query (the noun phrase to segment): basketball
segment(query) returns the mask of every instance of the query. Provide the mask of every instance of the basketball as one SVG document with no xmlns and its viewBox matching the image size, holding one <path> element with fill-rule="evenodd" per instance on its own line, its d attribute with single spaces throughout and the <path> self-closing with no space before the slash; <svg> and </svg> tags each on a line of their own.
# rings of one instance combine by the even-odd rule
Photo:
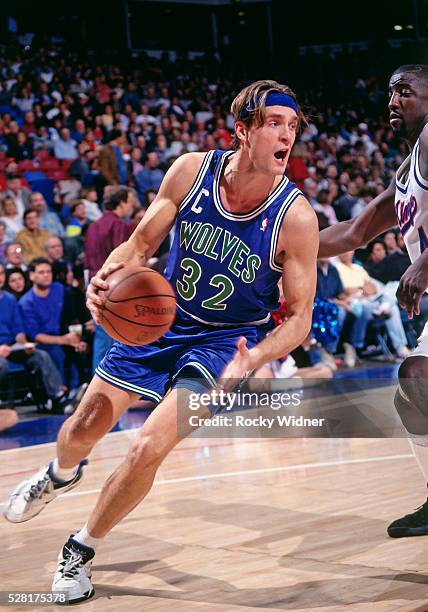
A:
<svg viewBox="0 0 428 612">
<path fill-rule="evenodd" d="M 105 293 L 106 303 L 102 313 L 102 326 L 111 337 L 122 343 L 133 346 L 149 344 L 160 338 L 170 327 L 175 317 L 176 305 L 174 292 L 169 282 L 159 273 L 151 269 L 143 267 L 127 266 L 114 272 L 106 279 L 110 286 L 109 290 Z"/>
</svg>

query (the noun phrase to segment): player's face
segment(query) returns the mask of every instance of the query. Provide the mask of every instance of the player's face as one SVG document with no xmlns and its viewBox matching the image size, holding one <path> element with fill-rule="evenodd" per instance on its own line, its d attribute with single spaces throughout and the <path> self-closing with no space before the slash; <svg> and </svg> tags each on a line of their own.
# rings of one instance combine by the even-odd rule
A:
<svg viewBox="0 0 428 612">
<path fill-rule="evenodd" d="M 249 157 L 255 168 L 261 172 L 276 175 L 282 175 L 285 171 L 290 153 L 295 141 L 299 121 L 296 112 L 289 107 L 277 106 L 266 107 L 266 115 L 264 123 L 260 126 L 253 126 L 249 129 L 246 141 L 248 150 Z"/>
<path fill-rule="evenodd" d="M 415 73 L 398 73 L 391 76 L 389 87 L 389 95 L 390 97 L 388 106 L 390 115 L 390 124 L 394 132 L 399 136 L 415 142 L 428 119 L 428 85 Z"/>
</svg>

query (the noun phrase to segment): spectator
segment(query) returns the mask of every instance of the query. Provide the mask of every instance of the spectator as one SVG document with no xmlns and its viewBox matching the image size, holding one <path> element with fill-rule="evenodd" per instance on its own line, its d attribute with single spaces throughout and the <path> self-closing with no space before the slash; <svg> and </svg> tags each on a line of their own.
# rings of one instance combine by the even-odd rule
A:
<svg viewBox="0 0 428 612">
<path fill-rule="evenodd" d="M 32 141 L 27 138 L 25 132 L 19 131 L 17 137 L 17 141 L 16 145 L 14 149 L 14 154 L 10 157 L 14 157 L 16 161 L 29 160 L 33 159 L 33 145 Z"/>
<path fill-rule="evenodd" d="M 97 198 L 98 200 L 96 189 L 92 187 L 86 187 L 81 190 L 79 194 L 79 198 L 85 206 L 86 215 L 90 221 L 96 221 L 102 217 L 102 212 L 99 207 L 97 203 Z"/>
<path fill-rule="evenodd" d="M 111 131 L 108 143 L 101 149 L 99 159 L 99 165 L 101 174 L 103 177 L 106 185 L 111 185 L 126 184 L 127 180 L 127 167 L 121 149 L 125 141 L 125 135 L 119 130 L 113 130 Z"/>
<path fill-rule="evenodd" d="M 53 280 L 59 282 L 64 285 L 71 285 L 73 274 L 71 265 L 64 258 L 64 247 L 59 237 L 51 237 L 46 241 L 45 246 L 46 257 L 52 266 Z"/>
<path fill-rule="evenodd" d="M 6 291 L 15 297 L 17 301 L 27 292 L 30 287 L 29 280 L 25 272 L 18 267 L 6 269 L 6 279 L 4 287 L 5 291 Z"/>
<path fill-rule="evenodd" d="M 86 264 L 91 278 L 102 266 L 105 260 L 112 250 L 128 238 L 129 234 L 128 226 L 123 219 L 130 215 L 132 207 L 130 193 L 130 189 L 126 187 L 118 186 L 109 189 L 107 198 L 104 203 L 104 207 L 105 211 L 101 219 L 91 224 L 88 229 L 86 236 L 86 247 L 85 252 Z"/>
<path fill-rule="evenodd" d="M 338 311 L 337 315 L 338 331 L 336 339 L 324 345 L 324 347 L 328 352 L 333 354 L 336 352 L 341 330 L 347 314 L 351 309 L 336 267 L 331 264 L 328 259 L 319 259 L 317 265 L 317 278 L 316 297 L 320 299 L 329 301 L 336 304 Z"/>
<path fill-rule="evenodd" d="M 9 243 L 9 242 L 6 237 L 6 226 L 5 222 L 0 219 L 0 263 L 1 263 L 5 264 L 6 260 L 6 249 Z"/>
<path fill-rule="evenodd" d="M 389 231 L 384 234 L 383 241 L 386 248 L 387 254 L 388 255 L 390 255 L 396 252 L 400 252 L 401 251 L 397 243 L 397 237 L 396 232 L 392 231 Z"/>
<path fill-rule="evenodd" d="M 359 196 L 359 189 L 357 185 L 354 181 L 350 181 L 347 186 L 346 191 L 343 195 L 339 196 L 334 203 L 334 207 L 335 211 L 338 221 L 343 221 L 350 220 L 353 207 L 358 202 Z"/>
<path fill-rule="evenodd" d="M 70 132 L 68 128 L 64 127 L 60 129 L 59 137 L 54 140 L 54 154 L 57 159 L 62 160 L 73 160 L 78 157 L 77 144 L 75 140 L 71 139 Z"/>
<path fill-rule="evenodd" d="M 7 189 L 6 194 L 12 197 L 16 205 L 17 210 L 17 214 L 22 217 L 25 211 L 29 206 L 30 196 L 31 192 L 29 190 L 22 186 L 22 182 L 20 176 L 15 175 L 7 180 Z"/>
<path fill-rule="evenodd" d="M 10 195 L 5 195 L 0 204 L 0 219 L 5 226 L 6 238 L 9 242 L 15 239 L 17 233 L 23 229 L 22 217 L 18 213 L 17 207 L 14 200 Z"/>
<path fill-rule="evenodd" d="M 327 218 L 330 225 L 336 224 L 338 221 L 333 207 L 330 203 L 329 198 L 329 192 L 325 189 L 321 189 L 318 194 L 317 201 L 313 207 L 315 211 L 323 213 Z"/>
<path fill-rule="evenodd" d="M 24 258 L 28 264 L 35 258 L 44 256 L 45 252 L 44 246 L 46 241 L 52 235 L 48 231 L 40 228 L 39 213 L 30 209 L 25 211 L 24 216 L 24 229 L 17 234 L 16 239 L 22 246 Z"/>
<path fill-rule="evenodd" d="M 6 268 L 18 267 L 24 271 L 27 271 L 27 266 L 24 260 L 23 249 L 21 244 L 17 242 L 12 242 L 7 245 L 5 253 L 6 259 Z"/>
<path fill-rule="evenodd" d="M 64 234 L 64 228 L 58 216 L 55 212 L 48 210 L 44 196 L 39 192 L 33 192 L 30 197 L 30 201 L 29 206 L 31 210 L 34 210 L 38 213 L 39 217 L 40 228 L 48 231 L 50 234 L 62 237 Z"/>
<path fill-rule="evenodd" d="M 149 190 L 153 190 L 158 191 L 161 183 L 165 174 L 160 167 L 159 159 L 157 154 L 155 151 L 148 153 L 146 161 L 142 170 L 135 176 L 136 186 L 141 201 L 145 193 Z"/>
<path fill-rule="evenodd" d="M 67 353 L 69 357 L 75 354 L 77 359 L 78 353 L 86 350 L 86 344 L 81 341 L 80 335 L 74 332 L 64 333 L 65 322 L 63 318 L 63 312 L 66 305 L 67 295 L 66 290 L 62 284 L 53 281 L 52 270 L 52 264 L 45 258 L 41 257 L 33 260 L 29 268 L 31 281 L 33 286 L 20 300 L 19 305 L 20 313 L 24 322 L 26 334 L 32 341 L 37 342 L 41 349 L 49 353 L 61 374 L 62 380 L 65 385 L 69 382 L 65 375 L 65 349 L 69 348 L 73 349 Z"/>
<path fill-rule="evenodd" d="M 85 254 L 86 268 L 88 269 L 90 278 L 95 275 L 102 266 L 110 252 L 129 237 L 129 228 L 123 219 L 132 213 L 132 196 L 129 188 L 118 186 L 108 188 L 108 194 L 104 203 L 105 212 L 102 218 L 90 224 L 86 235 Z M 93 372 L 113 342 L 104 331 L 101 326 L 96 326 L 93 349 Z"/>
<path fill-rule="evenodd" d="M 353 345 L 359 355 L 363 353 L 367 325 L 377 312 L 385 314 L 389 317 L 385 319 L 385 325 L 395 352 L 399 358 L 405 358 L 409 353 L 407 346 L 407 341 L 397 303 L 380 294 L 375 284 L 363 267 L 353 262 L 354 251 L 339 256 L 340 262 L 336 264 L 345 292 L 348 297 L 351 308 L 356 317 L 356 321 L 353 328 Z"/>
<path fill-rule="evenodd" d="M 72 215 L 66 227 L 65 233 L 68 238 L 75 238 L 82 235 L 82 232 L 85 227 L 90 221 L 86 214 L 86 210 L 85 205 L 82 201 L 78 200 L 71 206 L 71 211 Z"/>
<path fill-rule="evenodd" d="M 5 279 L 5 269 L 0 263 L 0 381 L 7 376 L 10 362 L 21 364 L 27 369 L 29 385 L 36 395 L 38 387 L 37 380 L 41 381 L 47 399 L 53 401 L 55 409 L 63 406 L 67 396 L 64 392 L 60 375 L 52 360 L 48 354 L 31 346 L 24 348 L 13 347 L 15 342 L 25 345 L 28 341 L 24 330 L 24 326 L 19 308 L 15 297 L 3 290 Z"/>
</svg>

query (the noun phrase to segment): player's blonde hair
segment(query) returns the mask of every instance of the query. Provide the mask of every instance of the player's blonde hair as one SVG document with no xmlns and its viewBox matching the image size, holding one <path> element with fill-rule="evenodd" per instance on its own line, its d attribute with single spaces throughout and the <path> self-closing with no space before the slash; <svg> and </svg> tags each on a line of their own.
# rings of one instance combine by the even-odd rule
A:
<svg viewBox="0 0 428 612">
<path fill-rule="evenodd" d="M 303 125 L 307 125 L 307 121 L 306 117 L 298 103 L 296 95 L 291 88 L 286 85 L 281 84 L 273 80 L 260 80 L 251 84 L 240 91 L 233 101 L 231 107 L 231 111 L 234 117 L 235 121 L 242 121 L 249 129 L 252 125 L 261 126 L 265 119 L 266 107 L 265 105 L 267 97 L 270 93 L 281 93 L 286 94 L 292 97 L 296 103 L 298 108 L 299 128 Z M 239 140 L 235 134 L 232 145 L 235 150 L 239 148 L 240 144 Z M 240 117 L 245 110 L 246 117 Z"/>
</svg>

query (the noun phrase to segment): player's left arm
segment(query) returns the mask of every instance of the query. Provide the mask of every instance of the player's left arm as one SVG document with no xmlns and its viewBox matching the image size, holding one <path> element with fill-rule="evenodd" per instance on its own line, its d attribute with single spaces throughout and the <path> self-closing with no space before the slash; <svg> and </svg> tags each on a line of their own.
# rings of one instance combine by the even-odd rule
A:
<svg viewBox="0 0 428 612">
<path fill-rule="evenodd" d="M 419 315 L 421 299 L 428 287 L 428 248 L 412 263 L 401 278 L 396 294 L 399 305 L 403 308 L 407 310 L 408 316 L 411 320 L 414 314 Z M 428 123 L 420 133 L 419 140 L 419 159 L 415 161 L 418 163 L 420 172 L 423 178 L 428 180 Z"/>
<path fill-rule="evenodd" d="M 287 305 L 287 320 L 275 329 L 262 341 L 251 349 L 247 349 L 245 338 L 241 338 L 238 343 L 238 350 L 234 358 L 225 369 L 222 376 L 223 384 L 227 384 L 227 379 L 240 379 L 245 373 L 259 368 L 263 365 L 292 351 L 304 341 L 311 329 L 313 302 L 316 288 L 317 274 L 317 268 L 316 263 L 319 244 L 319 231 L 317 218 L 314 211 L 303 195 L 294 204 L 287 213 L 283 222 L 278 243 L 279 249 L 283 256 L 283 266 L 282 280 L 283 292 Z"/>
</svg>

